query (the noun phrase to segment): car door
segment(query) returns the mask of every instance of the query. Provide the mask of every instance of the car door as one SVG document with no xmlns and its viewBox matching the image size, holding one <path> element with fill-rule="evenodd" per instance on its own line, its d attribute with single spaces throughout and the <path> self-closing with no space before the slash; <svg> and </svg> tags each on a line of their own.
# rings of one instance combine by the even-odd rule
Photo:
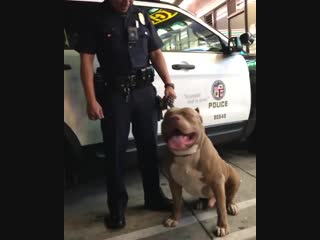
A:
<svg viewBox="0 0 320 240">
<path fill-rule="evenodd" d="M 227 43 L 226 37 L 186 12 L 172 5 L 140 2 L 136 1 L 135 4 L 141 6 L 148 12 L 153 23 L 164 44 L 162 48 L 170 76 L 176 87 L 177 98 L 175 102 L 175 106 L 180 107 L 186 107 L 199 108 L 204 121 L 204 125 L 207 127 L 220 124 L 226 124 L 243 121 L 248 119 L 250 110 L 250 84 L 248 68 L 244 58 L 239 54 L 224 54 L 223 49 L 222 42 Z M 162 82 L 157 74 L 154 84 L 156 86 L 159 95 L 163 96 L 164 92 L 164 87 Z M 160 127 L 158 130 L 160 134 Z"/>
<path fill-rule="evenodd" d="M 102 135 L 100 129 L 100 121 L 93 121 L 89 120 L 86 110 L 87 105 L 81 81 L 80 72 L 80 55 L 74 48 L 78 38 L 79 29 L 96 10 L 98 6 L 97 3 L 93 2 L 66 1 L 64 4 L 65 17 L 64 18 L 64 64 L 66 69 L 64 72 L 64 121 L 72 130 L 79 140 L 82 145 L 94 144 L 102 142 Z M 97 59 L 95 56 L 94 69 L 96 69 L 99 65 Z"/>
</svg>

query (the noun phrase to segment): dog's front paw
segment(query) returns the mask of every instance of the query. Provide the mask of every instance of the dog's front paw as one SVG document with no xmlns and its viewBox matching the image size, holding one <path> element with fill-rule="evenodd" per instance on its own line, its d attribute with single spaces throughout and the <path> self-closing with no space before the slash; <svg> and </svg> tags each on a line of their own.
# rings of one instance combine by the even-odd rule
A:
<svg viewBox="0 0 320 240">
<path fill-rule="evenodd" d="M 217 226 L 215 232 L 214 231 L 215 236 L 220 237 L 222 237 L 230 233 L 229 232 L 229 231 L 227 227 L 221 227 Z"/>
<path fill-rule="evenodd" d="M 165 221 L 164 219 L 163 225 L 166 227 L 176 227 L 178 223 L 178 222 L 179 221 L 174 218 L 170 216 L 171 217 L 168 217 Z"/>
<path fill-rule="evenodd" d="M 227 204 L 227 213 L 231 215 L 237 215 L 239 211 L 238 206 L 234 203 L 231 203 Z"/>
</svg>

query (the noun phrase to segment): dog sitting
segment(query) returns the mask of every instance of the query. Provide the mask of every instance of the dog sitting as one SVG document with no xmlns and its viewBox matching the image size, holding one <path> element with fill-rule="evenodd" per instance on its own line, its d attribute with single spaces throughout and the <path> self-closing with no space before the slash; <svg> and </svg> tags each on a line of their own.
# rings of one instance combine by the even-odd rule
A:
<svg viewBox="0 0 320 240">
<path fill-rule="evenodd" d="M 185 108 L 170 108 L 165 114 L 161 127 L 163 139 L 167 144 L 170 154 L 164 165 L 167 174 L 174 205 L 172 213 L 164 222 L 164 226 L 169 227 L 176 227 L 181 216 L 181 210 L 183 202 L 182 197 L 182 188 L 192 195 L 201 198 L 206 198 L 210 207 L 216 206 L 218 218 L 216 230 L 214 234 L 219 237 L 226 236 L 229 232 L 229 228 L 227 218 L 227 213 L 235 216 L 238 212 L 238 208 L 234 201 L 235 195 L 239 188 L 240 184 L 240 178 L 238 173 L 228 164 L 221 158 L 208 137 L 205 132 L 201 115 L 199 113 L 199 109 Z"/>
</svg>

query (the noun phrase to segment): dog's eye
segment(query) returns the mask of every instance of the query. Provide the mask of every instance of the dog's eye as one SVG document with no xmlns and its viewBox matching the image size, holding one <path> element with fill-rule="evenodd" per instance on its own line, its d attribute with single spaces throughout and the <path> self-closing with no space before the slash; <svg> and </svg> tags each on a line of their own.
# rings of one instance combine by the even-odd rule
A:
<svg viewBox="0 0 320 240">
<path fill-rule="evenodd" d="M 194 119 L 195 119 L 196 116 L 192 113 L 189 113 L 187 114 L 189 118 Z"/>
</svg>

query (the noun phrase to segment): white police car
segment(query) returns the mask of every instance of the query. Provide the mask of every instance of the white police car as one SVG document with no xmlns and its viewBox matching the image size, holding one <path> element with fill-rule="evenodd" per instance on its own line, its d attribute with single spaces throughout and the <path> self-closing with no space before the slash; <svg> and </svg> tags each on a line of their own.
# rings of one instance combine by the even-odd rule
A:
<svg viewBox="0 0 320 240">
<path fill-rule="evenodd" d="M 198 107 L 203 118 L 207 133 L 213 140 L 215 144 L 226 143 L 248 137 L 255 127 L 255 105 L 251 96 L 251 87 L 248 66 L 241 53 L 242 47 L 238 38 L 230 40 L 198 18 L 178 7 L 167 3 L 152 1 L 134 1 L 134 5 L 138 6 L 148 12 L 153 23 L 164 44 L 162 49 L 171 78 L 174 83 L 177 96 L 174 106 L 181 107 L 187 106 L 194 108 Z M 77 36 L 78 27 L 89 17 L 94 13 L 100 1 L 65 1 L 64 24 L 64 135 L 66 151 L 74 160 L 76 156 L 80 157 L 83 147 L 99 146 L 102 141 L 99 121 L 90 121 L 87 116 L 86 109 L 86 102 L 80 78 L 80 58 L 78 53 L 73 49 Z M 159 95 L 163 95 L 164 89 L 163 83 L 157 74 L 154 83 Z M 134 144 L 130 144 L 128 151 L 134 150 Z M 159 127 L 159 144 L 162 144 Z M 95 59 L 95 70 L 99 63 Z M 132 140 L 132 133 L 130 133 L 129 139 Z M 243 35 L 245 42 L 247 36 Z"/>
</svg>

